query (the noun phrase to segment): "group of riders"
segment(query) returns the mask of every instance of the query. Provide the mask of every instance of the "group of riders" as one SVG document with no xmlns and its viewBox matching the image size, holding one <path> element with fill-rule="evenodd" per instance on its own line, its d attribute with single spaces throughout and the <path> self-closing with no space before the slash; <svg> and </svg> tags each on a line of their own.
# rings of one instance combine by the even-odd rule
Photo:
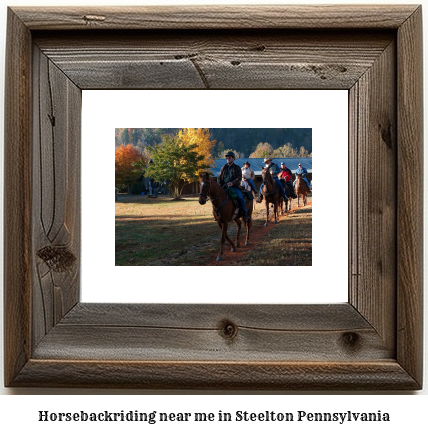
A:
<svg viewBox="0 0 428 434">
<path fill-rule="evenodd" d="M 235 157 L 234 152 L 230 151 L 225 154 L 227 162 L 221 169 L 218 178 L 218 183 L 224 188 L 227 186 L 233 188 L 236 193 L 239 207 L 242 212 L 244 221 L 248 223 L 249 217 L 246 208 L 245 202 L 240 187 L 249 188 L 256 194 L 256 187 L 254 182 L 255 178 L 255 174 L 249 162 L 245 162 L 242 168 L 234 163 Z M 289 184 L 292 194 L 292 198 L 296 198 L 294 187 L 296 180 L 292 183 L 292 177 L 291 170 L 282 162 L 279 169 L 277 164 L 273 162 L 271 157 L 264 158 L 265 169 L 269 169 L 273 179 L 279 189 L 284 200 L 288 200 L 281 179 L 285 184 Z M 296 174 L 301 174 L 310 191 L 310 184 L 306 177 L 308 171 L 299 163 Z M 262 189 L 265 184 L 261 184 L 259 191 L 259 196 L 255 202 L 260 203 L 263 198 Z"/>
</svg>

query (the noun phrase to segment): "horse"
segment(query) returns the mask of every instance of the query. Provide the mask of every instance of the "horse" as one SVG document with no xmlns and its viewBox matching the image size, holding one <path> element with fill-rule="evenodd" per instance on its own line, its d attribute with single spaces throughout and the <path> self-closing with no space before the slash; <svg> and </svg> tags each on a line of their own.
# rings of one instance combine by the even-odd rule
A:
<svg viewBox="0 0 428 434">
<path fill-rule="evenodd" d="M 285 182 L 285 180 L 281 179 L 279 180 L 282 184 L 286 195 L 288 199 L 286 200 L 285 201 L 285 212 L 290 211 L 291 209 L 292 200 L 294 191 L 294 189 L 291 183 L 289 182 Z M 282 204 L 281 207 L 281 213 L 283 213 L 282 210 Z"/>
<path fill-rule="evenodd" d="M 297 197 L 298 202 L 298 206 L 300 206 L 299 202 L 301 193 L 303 201 L 303 206 L 306 206 L 307 199 L 307 195 L 309 192 L 308 186 L 302 176 L 302 174 L 297 174 L 296 172 L 296 178 L 295 189 Z"/>
<path fill-rule="evenodd" d="M 266 221 L 264 226 L 268 226 L 269 207 L 269 203 L 272 203 L 274 206 L 274 223 L 277 224 L 278 206 L 280 207 L 282 215 L 283 209 L 282 210 L 283 203 L 283 199 L 279 188 L 276 184 L 268 168 L 261 166 L 262 172 L 262 178 L 264 186 L 261 192 L 265 198 L 266 214 Z"/>
<path fill-rule="evenodd" d="M 216 261 L 221 261 L 223 258 L 224 241 L 227 240 L 231 246 L 231 251 L 235 252 L 240 243 L 239 239 L 242 224 L 240 219 L 242 216 L 242 211 L 238 208 L 237 213 L 233 201 L 228 195 L 226 191 L 211 177 L 207 174 L 200 175 L 200 184 L 199 203 L 204 206 L 209 198 L 213 206 L 213 215 L 217 223 L 221 230 L 221 241 L 220 251 Z M 249 245 L 249 235 L 252 224 L 253 200 L 249 200 L 246 204 L 247 212 L 249 218 L 248 222 L 243 222 L 246 229 L 246 240 L 244 244 Z M 237 226 L 236 244 L 231 240 L 227 233 L 228 223 L 234 220 Z"/>
</svg>

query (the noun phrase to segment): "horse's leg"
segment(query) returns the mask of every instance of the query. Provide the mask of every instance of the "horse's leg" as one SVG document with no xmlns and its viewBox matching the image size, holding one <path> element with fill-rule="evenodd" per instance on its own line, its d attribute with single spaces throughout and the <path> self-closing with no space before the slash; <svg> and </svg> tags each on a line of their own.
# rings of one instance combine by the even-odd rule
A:
<svg viewBox="0 0 428 434">
<path fill-rule="evenodd" d="M 252 212 L 251 208 L 253 207 L 253 201 L 250 202 L 252 202 L 250 208 L 250 210 L 249 211 L 247 206 L 247 213 L 249 217 L 249 219 L 247 223 L 245 224 L 246 232 L 246 236 L 245 245 L 249 245 L 250 244 L 249 239 L 249 235 L 252 224 Z"/>
<path fill-rule="evenodd" d="M 275 224 L 279 223 L 277 222 L 278 206 L 278 201 L 276 200 L 274 200 L 274 224 Z"/>
<path fill-rule="evenodd" d="M 222 261 L 223 259 L 223 252 L 225 239 L 228 238 L 227 233 L 228 222 L 224 222 L 222 225 L 222 229 L 221 238 L 220 242 L 221 242 L 220 250 L 219 254 L 217 258 L 217 261 Z M 233 241 L 232 244 L 233 246 Z"/>
<path fill-rule="evenodd" d="M 249 236 L 250 230 L 252 223 L 252 216 L 249 216 L 249 219 L 247 223 L 246 224 L 246 238 L 245 245 L 249 245 L 250 244 L 249 240 Z"/>
<path fill-rule="evenodd" d="M 235 245 L 232 240 L 228 235 L 227 230 L 226 231 L 225 238 L 229 243 L 233 248 Z M 218 224 L 221 230 L 222 230 L 222 225 L 219 221 Z"/>
<path fill-rule="evenodd" d="M 264 226 L 268 226 L 268 222 L 269 210 L 269 204 L 266 197 L 265 198 L 266 215 L 266 221 L 264 225 Z"/>
<path fill-rule="evenodd" d="M 239 241 L 241 228 L 242 224 L 240 220 L 240 218 L 236 218 L 235 221 L 235 222 L 237 226 L 236 243 L 236 247 L 238 247 L 240 246 L 240 242 Z M 235 252 L 236 250 L 236 248 L 232 248 L 232 250 L 230 251 Z"/>
</svg>

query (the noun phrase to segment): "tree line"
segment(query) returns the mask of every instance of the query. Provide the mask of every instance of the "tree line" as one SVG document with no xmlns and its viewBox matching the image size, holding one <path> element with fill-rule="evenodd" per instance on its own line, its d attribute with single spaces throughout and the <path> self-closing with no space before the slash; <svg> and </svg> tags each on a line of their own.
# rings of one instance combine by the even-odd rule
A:
<svg viewBox="0 0 428 434">
<path fill-rule="evenodd" d="M 225 148 L 224 143 L 219 147 L 218 141 L 214 137 L 212 129 L 204 128 L 158 129 L 148 129 L 116 128 L 115 170 L 115 183 L 117 188 L 133 184 L 143 176 L 152 179 L 157 182 L 168 180 L 170 190 L 174 198 L 179 198 L 185 184 L 197 181 L 201 171 L 209 171 L 217 158 L 224 158 L 224 154 L 231 149 L 238 158 L 264 158 L 268 156 L 281 158 L 304 157 L 312 156 L 303 145 L 294 146 L 289 142 L 275 148 L 272 144 L 266 141 L 261 141 L 253 147 L 251 154 L 246 154 L 241 150 L 231 147 Z M 233 134 L 240 130 L 244 137 L 249 134 L 248 129 L 223 129 L 224 130 L 234 130 Z"/>
<path fill-rule="evenodd" d="M 233 149 L 243 158 L 250 157 L 256 150 L 260 143 L 269 143 L 274 151 L 286 144 L 299 152 L 302 146 L 309 154 L 312 153 L 312 128 L 209 128 L 211 140 L 215 140 L 215 144 L 212 150 L 212 155 L 216 158 L 221 158 L 228 149 Z M 116 146 L 131 144 L 136 147 L 142 152 L 147 146 L 151 146 L 161 142 L 163 135 L 177 134 L 180 129 L 166 128 L 117 128 L 115 135 Z"/>
</svg>

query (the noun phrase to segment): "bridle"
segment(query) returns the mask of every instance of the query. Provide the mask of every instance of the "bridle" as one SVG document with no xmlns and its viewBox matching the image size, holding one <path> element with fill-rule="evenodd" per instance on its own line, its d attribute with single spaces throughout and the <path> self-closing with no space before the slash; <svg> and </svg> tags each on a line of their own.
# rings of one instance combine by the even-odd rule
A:
<svg viewBox="0 0 428 434">
<path fill-rule="evenodd" d="M 206 198 L 204 199 L 209 199 L 211 200 L 210 196 L 209 198 L 209 193 L 211 188 L 211 183 L 209 183 L 209 187 L 207 192 L 208 194 L 206 194 L 202 193 L 203 187 L 204 189 L 205 182 L 207 182 L 205 179 L 201 184 L 201 193 L 200 191 L 199 196 L 203 196 Z"/>
<path fill-rule="evenodd" d="M 209 183 L 209 187 L 207 191 L 207 194 L 205 194 L 201 192 L 200 191 L 199 196 L 203 196 L 207 199 L 208 199 L 212 202 L 219 198 L 220 196 L 217 197 L 213 199 L 212 200 L 210 196 L 211 186 L 211 179 L 210 177 Z M 201 183 L 202 190 L 205 184 L 205 182 L 209 182 L 206 180 Z"/>
<path fill-rule="evenodd" d="M 226 199 L 222 202 L 218 208 L 215 208 L 214 203 L 214 201 L 220 198 L 220 195 L 213 199 L 211 199 L 210 195 L 211 187 L 211 183 L 212 181 L 210 177 L 209 182 L 209 187 L 207 191 L 207 194 L 202 193 L 202 191 L 199 194 L 199 196 L 202 196 L 210 200 L 214 209 L 218 216 L 221 208 L 224 206 L 228 199 L 228 197 L 226 194 Z M 203 190 L 206 180 L 204 180 L 201 184 L 201 191 L 202 189 Z"/>
<path fill-rule="evenodd" d="M 272 192 L 267 192 L 266 189 L 266 182 L 264 178 L 269 171 L 268 169 L 262 171 L 262 180 L 264 184 L 265 192 L 262 194 L 267 195 L 274 195 L 277 193 L 278 189 L 277 185 L 273 181 L 273 179 L 271 175 L 269 180 L 268 178 L 269 183 L 274 187 L 274 191 Z"/>
</svg>

